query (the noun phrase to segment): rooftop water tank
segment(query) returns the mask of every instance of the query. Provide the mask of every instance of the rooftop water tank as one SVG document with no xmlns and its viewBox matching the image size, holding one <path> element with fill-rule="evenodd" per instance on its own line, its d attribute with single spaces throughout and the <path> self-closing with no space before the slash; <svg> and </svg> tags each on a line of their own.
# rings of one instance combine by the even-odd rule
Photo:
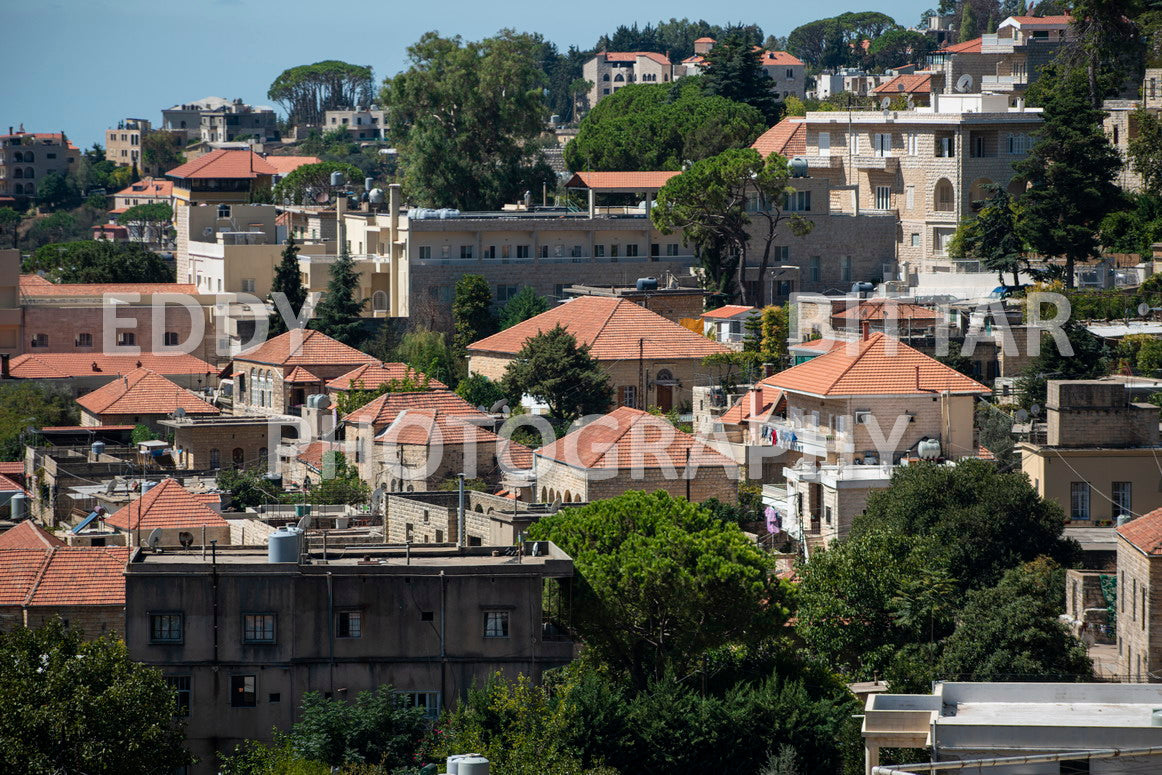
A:
<svg viewBox="0 0 1162 775">
<path fill-rule="evenodd" d="M 440 219 L 452 219 L 460 217 L 460 210 L 452 208 L 442 208 L 437 211 L 437 217 Z"/>
<path fill-rule="evenodd" d="M 658 289 L 658 281 L 656 277 L 637 278 L 636 285 L 636 289 L 639 291 L 652 291 Z"/>
<path fill-rule="evenodd" d="M 481 756 L 466 756 L 459 759 L 457 763 L 457 775 L 489 775 L 489 761 L 485 758 Z"/>
<path fill-rule="evenodd" d="M 382 204 L 385 200 L 385 195 L 382 189 L 378 188 L 372 188 L 368 195 L 368 200 L 373 204 Z"/>
<path fill-rule="evenodd" d="M 330 185 L 333 187 L 338 187 L 344 185 L 346 181 L 344 174 L 339 171 L 333 171 L 330 176 Z"/>
<path fill-rule="evenodd" d="M 917 454 L 919 458 L 926 460 L 934 460 L 940 457 L 941 451 L 941 446 L 939 440 L 935 439 L 923 439 L 917 443 Z"/>
<path fill-rule="evenodd" d="M 795 178 L 804 178 L 808 177 L 809 167 L 808 161 L 805 157 L 797 156 L 792 158 L 790 164 L 791 176 Z"/>
<path fill-rule="evenodd" d="M 100 441 L 96 441 L 91 444 L 91 451 L 93 456 L 97 457 L 103 454 L 105 450 L 106 446 L 104 442 Z"/>
<path fill-rule="evenodd" d="M 22 492 L 17 492 L 12 497 L 10 501 L 11 507 L 11 517 L 12 521 L 19 521 L 27 518 L 29 513 L 28 496 Z"/>
<path fill-rule="evenodd" d="M 297 563 L 300 555 L 300 548 L 301 532 L 297 527 L 289 526 L 282 526 L 268 536 L 268 563 Z"/>
<path fill-rule="evenodd" d="M 1152 709 L 1151 720 L 1151 726 L 1156 726 L 1154 727 L 1162 726 L 1162 708 Z"/>
<path fill-rule="evenodd" d="M 329 407 L 331 402 L 330 397 L 325 394 L 313 394 L 307 396 L 306 401 L 307 408 L 320 409 L 325 409 Z"/>
</svg>

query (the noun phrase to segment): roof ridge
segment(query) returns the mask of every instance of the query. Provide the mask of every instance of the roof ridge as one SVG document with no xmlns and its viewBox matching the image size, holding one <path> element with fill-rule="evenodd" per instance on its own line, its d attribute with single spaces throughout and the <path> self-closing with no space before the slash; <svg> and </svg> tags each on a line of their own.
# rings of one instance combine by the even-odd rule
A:
<svg viewBox="0 0 1162 775">
<path fill-rule="evenodd" d="M 39 568 L 35 577 L 29 587 L 28 591 L 22 604 L 25 607 L 29 606 L 45 575 L 48 567 L 56 551 L 56 547 L 49 546 L 45 551 L 44 559 Z"/>
</svg>

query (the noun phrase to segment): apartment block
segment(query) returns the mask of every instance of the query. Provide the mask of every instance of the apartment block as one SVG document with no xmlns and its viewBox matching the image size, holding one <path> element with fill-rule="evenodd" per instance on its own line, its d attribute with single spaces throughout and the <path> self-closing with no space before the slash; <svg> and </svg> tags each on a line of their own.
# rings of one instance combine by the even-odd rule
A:
<svg viewBox="0 0 1162 775">
<path fill-rule="evenodd" d="M 352 139 L 365 140 L 381 140 L 386 138 L 386 111 L 375 105 L 369 107 L 357 106 L 350 108 L 325 111 L 323 131 L 331 131 L 341 128 L 345 128 Z"/>
<path fill-rule="evenodd" d="M 119 122 L 117 126 L 106 130 L 105 135 L 105 149 L 106 159 L 113 162 L 118 166 L 136 166 L 140 170 L 141 160 L 141 142 L 144 136 L 150 132 L 151 124 L 148 120 L 137 118 L 127 118 Z"/>
<path fill-rule="evenodd" d="M 15 132 L 11 126 L 7 134 L 0 136 L 0 196 L 9 196 L 33 200 L 37 197 L 40 181 L 50 173 L 66 174 L 77 166 L 80 153 L 63 131 L 54 133 L 28 133 L 21 127 Z"/>
</svg>

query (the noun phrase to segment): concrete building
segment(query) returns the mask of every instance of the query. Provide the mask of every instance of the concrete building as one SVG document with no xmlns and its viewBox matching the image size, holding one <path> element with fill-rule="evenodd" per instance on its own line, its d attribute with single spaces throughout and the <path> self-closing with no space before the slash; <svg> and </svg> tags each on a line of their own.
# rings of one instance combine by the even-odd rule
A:
<svg viewBox="0 0 1162 775">
<path fill-rule="evenodd" d="M 665 491 L 673 496 L 700 502 L 712 497 L 727 503 L 737 501 L 739 468 L 735 462 L 716 451 L 704 441 L 675 427 L 664 418 L 627 406 L 622 406 L 608 414 L 535 451 L 533 455 L 533 476 L 539 500 L 545 502 L 589 502 L 617 496 L 628 490 Z"/>
<path fill-rule="evenodd" d="M 663 411 L 674 409 L 685 412 L 692 402 L 692 387 L 706 378 L 701 360 L 710 355 L 729 352 L 728 348 L 626 300 L 597 297 L 579 297 L 494 335 L 473 343 L 468 348 L 470 373 L 483 375 L 495 381 L 501 379 L 508 365 L 531 337 L 561 325 L 575 337 L 579 345 L 588 345 L 590 354 L 608 373 L 616 404 L 636 408 L 657 407 Z"/>
<path fill-rule="evenodd" d="M 574 648 L 558 626 L 569 592 L 545 585 L 548 579 L 568 580 L 573 574 L 573 561 L 550 542 L 511 547 L 364 547 L 343 554 L 291 551 L 287 562 L 260 549 L 223 548 L 204 558 L 194 553 L 136 553 L 126 571 L 126 642 L 131 658 L 162 670 L 180 696 L 189 747 L 200 760 L 191 773 L 217 772 L 216 754 L 246 740 L 269 740 L 273 729 L 287 729 L 294 721 L 304 693 L 315 690 L 333 698 L 353 698 L 360 692 L 389 685 L 411 705 L 426 708 L 432 716 L 498 671 L 511 679 L 523 674 L 538 682 L 544 670 L 570 662 Z"/>
<path fill-rule="evenodd" d="M 879 764 L 881 748 L 930 748 L 931 762 L 963 762 L 1002 757 L 1044 757 L 997 766 L 965 765 L 963 772 L 989 771 L 1001 775 L 1093 773 L 1120 775 L 1157 771 L 1162 764 L 1162 755 L 1156 752 L 1148 756 L 1127 755 L 1129 750 L 1162 746 L 1162 728 L 1152 722 L 1154 710 L 1162 704 L 1162 687 L 1157 684 L 1081 683 L 965 683 L 937 681 L 931 695 L 873 694 L 866 701 L 862 730 L 865 746 L 867 775 Z M 1091 759 L 1087 752 L 1102 751 Z"/>
<path fill-rule="evenodd" d="M 199 137 L 204 142 L 231 142 L 244 139 L 262 142 L 278 139 L 277 116 L 272 108 L 251 106 L 243 103 L 240 98 L 229 103 L 201 111 L 199 116 L 200 126 Z"/>
<path fill-rule="evenodd" d="M 369 107 L 357 106 L 353 108 L 330 110 L 325 111 L 323 130 L 327 132 L 341 128 L 345 128 L 352 139 L 363 140 L 382 140 L 386 138 L 386 111 L 375 105 Z"/>
<path fill-rule="evenodd" d="M 1041 121 L 1039 108 L 1011 108 L 1006 96 L 992 94 L 934 94 L 931 106 L 904 111 L 809 112 L 805 118 L 787 118 L 775 128 L 786 126 L 785 133 L 803 131 L 803 153 L 812 177 L 825 178 L 837 194 L 850 185 L 864 208 L 895 218 L 895 254 L 902 280 L 918 272 L 955 270 L 954 262 L 947 255 L 948 244 L 959 222 L 973 214 L 977 203 L 987 198 L 985 187 L 996 182 L 1014 192 L 1024 191 L 1026 182 L 1016 177 L 1011 165 L 1027 155 Z"/>
<path fill-rule="evenodd" d="M 1046 443 L 1021 442 L 1015 446 L 1021 460 L 1021 467 L 1041 497 L 1061 505 L 1068 523 L 1075 526 L 1112 526 L 1120 517 L 1140 515 L 1162 506 L 1162 497 L 1158 485 L 1159 426 L 1157 406 L 1144 403 L 1133 403 L 1125 386 L 1118 382 L 1049 380 L 1045 410 L 1047 423 Z"/>
<path fill-rule="evenodd" d="M 118 214 L 131 207 L 146 204 L 160 204 L 173 205 L 173 181 L 148 176 L 114 193 L 113 198 L 113 213 Z"/>
<path fill-rule="evenodd" d="M 642 51 L 632 52 L 615 52 L 601 51 L 582 66 L 582 77 L 593 85 L 588 92 L 588 106 L 591 110 L 603 97 L 610 95 L 625 85 L 635 83 L 667 83 L 673 79 L 673 66 L 669 58 L 663 54 Z"/>
<path fill-rule="evenodd" d="M 178 104 L 161 111 L 163 119 L 162 127 L 164 130 L 184 133 L 187 142 L 200 139 L 201 127 L 201 113 L 221 109 L 229 105 L 230 101 L 220 97 L 211 96 L 192 102 Z"/>
<path fill-rule="evenodd" d="M 10 126 L 8 134 L 0 135 L 0 196 L 9 196 L 25 202 L 37 199 L 40 182 L 50 173 L 65 174 L 76 168 L 81 153 L 63 131 L 55 133 L 26 133 L 22 127 L 16 132 Z"/>
</svg>

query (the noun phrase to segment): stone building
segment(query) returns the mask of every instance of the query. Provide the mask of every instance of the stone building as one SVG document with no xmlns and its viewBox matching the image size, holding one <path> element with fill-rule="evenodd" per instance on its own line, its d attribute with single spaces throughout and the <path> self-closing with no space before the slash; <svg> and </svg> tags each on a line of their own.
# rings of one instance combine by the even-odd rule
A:
<svg viewBox="0 0 1162 775">
<path fill-rule="evenodd" d="M 1118 674 L 1130 680 L 1155 681 L 1158 670 L 1162 670 L 1162 610 L 1157 601 L 1162 600 L 1162 509 L 1156 509 L 1117 528 L 1117 612 Z"/>
<path fill-rule="evenodd" d="M 7 583 L 0 585 L 0 631 L 8 632 L 17 627 L 38 627 L 59 616 L 67 625 L 79 629 L 87 640 L 111 633 L 122 636 L 124 632 L 125 588 L 124 571 L 128 556 L 127 549 L 120 547 L 94 548 L 87 547 L 43 546 L 37 541 L 24 546 L 0 549 L 0 573 Z"/>
<path fill-rule="evenodd" d="M 386 138 L 386 111 L 372 104 L 368 109 L 358 105 L 353 108 L 329 110 L 325 111 L 323 130 L 328 132 L 342 127 L 346 129 L 350 138 L 358 140 L 381 140 Z"/>
<path fill-rule="evenodd" d="M 1059 504 L 1065 513 L 1067 523 L 1076 526 L 1112 526 L 1121 517 L 1135 516 L 1162 507 L 1162 495 L 1158 486 L 1159 425 L 1157 406 L 1133 402 L 1125 385 L 1120 382 L 1049 380 L 1045 407 L 1047 426 L 1045 443 L 1020 442 L 1015 448 L 1021 459 L 1021 467 L 1041 497 Z"/>
<path fill-rule="evenodd" d="M 245 139 L 261 143 L 270 140 L 278 139 L 277 116 L 272 108 L 246 105 L 239 98 L 232 102 L 201 111 L 199 115 L 199 138 L 206 143 L 229 142 Z"/>
<path fill-rule="evenodd" d="M 437 491 L 387 495 L 385 509 L 386 539 L 389 544 L 413 543 L 418 544 L 450 543 L 458 540 L 459 526 L 459 493 L 455 491 Z M 547 514 L 555 513 L 550 504 L 532 503 L 504 495 L 465 490 L 465 543 L 469 546 L 514 546 L 531 525 Z"/>
<path fill-rule="evenodd" d="M 246 204 L 251 201 L 252 195 L 268 190 L 281 178 L 303 165 L 319 163 L 319 158 L 311 156 L 263 156 L 251 150 L 217 149 L 165 172 L 165 176 L 174 180 L 173 195 L 175 204 L 179 206 L 199 205 Z"/>
<path fill-rule="evenodd" d="M 572 577 L 573 561 L 551 543 L 524 544 L 522 557 L 516 547 L 369 547 L 339 555 L 313 550 L 297 561 L 275 563 L 265 550 L 222 548 L 204 558 L 198 553 L 136 553 L 125 572 L 126 640 L 130 658 L 160 669 L 177 692 L 190 748 L 200 761 L 190 769 L 197 775 L 217 772 L 216 754 L 247 740 L 270 740 L 274 729 L 288 730 L 307 691 L 317 691 L 329 697 L 353 699 L 361 692 L 390 685 L 406 703 L 426 709 L 433 717 L 498 671 L 511 679 L 523 674 L 538 683 L 544 670 L 570 662 L 574 648 L 557 625 L 569 596 L 544 582 Z"/>
<path fill-rule="evenodd" d="M 706 377 L 702 360 L 710 355 L 729 352 L 727 348 L 625 299 L 588 296 L 576 298 L 473 344 L 468 347 L 470 373 L 483 375 L 495 381 L 502 378 L 506 368 L 531 337 L 560 325 L 576 338 L 578 345 L 584 345 L 608 374 L 617 405 L 633 407 L 657 407 L 665 411 L 691 406 L 692 387 Z"/>
<path fill-rule="evenodd" d="M 588 108 L 593 108 L 603 97 L 608 96 L 627 84 L 638 83 L 666 83 L 671 81 L 673 76 L 673 65 L 667 56 L 658 53 L 641 51 L 633 52 L 614 52 L 602 51 L 582 65 L 582 77 L 593 85 L 588 92 Z"/>
<path fill-rule="evenodd" d="M 181 469 L 195 471 L 211 471 L 229 468 L 251 468 L 262 465 L 290 428 L 261 416 L 196 415 L 188 413 L 186 416 L 166 418 L 157 422 L 164 432 L 172 434 L 172 454 L 176 465 Z"/>
<path fill-rule="evenodd" d="M 80 409 L 81 426 L 95 426 L 124 424 L 143 425 L 156 430 L 160 420 L 173 416 L 209 416 L 219 414 L 219 409 L 151 369 L 142 367 L 113 380 L 104 386 L 77 399 Z"/>
<path fill-rule="evenodd" d="M 625 405 L 533 452 L 533 474 L 538 499 L 544 502 L 589 502 L 617 496 L 628 490 L 665 491 L 674 496 L 700 502 L 712 497 L 727 503 L 737 500 L 739 468 L 735 462 L 716 451 L 702 440 L 675 427 L 664 418 Z"/>
<path fill-rule="evenodd" d="M 221 515 L 207 506 L 204 501 L 183 487 L 176 479 L 167 478 L 154 485 L 138 498 L 104 519 L 105 525 L 125 535 L 127 544 L 132 547 L 144 546 L 155 529 L 160 531 L 160 546 L 169 548 L 196 544 L 201 547 L 215 540 L 220 547 L 230 544 L 230 526 Z"/>
<path fill-rule="evenodd" d="M 770 82 L 769 87 L 774 97 L 780 101 L 792 96 L 802 99 L 806 96 L 806 66 L 804 62 L 786 51 L 767 50 L 755 45 L 754 51 L 763 73 Z M 694 54 L 673 66 L 674 78 L 701 74 L 708 64 L 706 56 L 716 45 L 716 40 L 707 36 L 694 41 Z"/>
<path fill-rule="evenodd" d="M 76 168 L 80 157 L 80 152 L 63 131 L 55 133 L 26 133 L 22 127 L 16 132 L 10 126 L 8 134 L 0 136 L 0 197 L 12 197 L 26 203 L 37 198 L 41 181 L 52 172 L 63 175 Z"/>
<path fill-rule="evenodd" d="M 146 204 L 161 204 L 172 205 L 172 197 L 173 181 L 148 176 L 114 193 L 113 198 L 113 213 L 118 213 L 134 206 Z"/>
</svg>

